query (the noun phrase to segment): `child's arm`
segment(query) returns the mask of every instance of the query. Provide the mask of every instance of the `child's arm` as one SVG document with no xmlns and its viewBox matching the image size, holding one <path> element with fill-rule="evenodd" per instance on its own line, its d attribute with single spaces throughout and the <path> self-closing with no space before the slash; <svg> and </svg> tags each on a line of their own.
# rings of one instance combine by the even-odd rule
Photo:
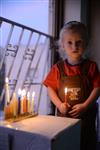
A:
<svg viewBox="0 0 100 150">
<path fill-rule="evenodd" d="M 94 104 L 100 94 L 100 88 L 94 88 L 90 95 L 84 103 L 75 105 L 73 106 L 71 111 L 69 113 L 73 118 L 77 118 L 78 117 L 82 114 L 89 108 Z"/>
<path fill-rule="evenodd" d="M 48 87 L 48 92 L 51 99 L 51 100 L 57 108 L 58 110 L 59 108 L 59 110 L 62 114 L 66 114 L 68 109 L 68 107 L 66 103 L 61 102 L 61 101 L 57 95 L 55 91 L 56 90 L 54 90 L 50 87 Z"/>
<path fill-rule="evenodd" d="M 91 93 L 87 100 L 84 102 L 85 107 L 87 108 L 91 107 L 91 106 L 97 99 L 100 95 L 100 88 L 98 87 L 96 88 L 94 88 Z"/>
</svg>

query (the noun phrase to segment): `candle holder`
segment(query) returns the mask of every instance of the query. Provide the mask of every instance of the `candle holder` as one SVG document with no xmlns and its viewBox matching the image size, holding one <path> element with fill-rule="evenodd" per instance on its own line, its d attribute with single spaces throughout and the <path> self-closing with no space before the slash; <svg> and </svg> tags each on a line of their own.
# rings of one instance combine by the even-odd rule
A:
<svg viewBox="0 0 100 150">
<path fill-rule="evenodd" d="M 34 100 L 35 92 L 32 93 L 32 99 L 30 99 L 30 94 L 28 93 L 26 97 L 26 93 L 24 89 L 23 92 L 21 90 L 20 97 L 19 95 L 17 99 L 16 94 L 14 91 L 11 101 L 10 100 L 9 104 L 6 104 L 4 108 L 5 121 L 6 120 L 10 122 L 14 122 L 22 120 L 27 118 L 36 116 L 38 114 L 34 112 Z"/>
</svg>

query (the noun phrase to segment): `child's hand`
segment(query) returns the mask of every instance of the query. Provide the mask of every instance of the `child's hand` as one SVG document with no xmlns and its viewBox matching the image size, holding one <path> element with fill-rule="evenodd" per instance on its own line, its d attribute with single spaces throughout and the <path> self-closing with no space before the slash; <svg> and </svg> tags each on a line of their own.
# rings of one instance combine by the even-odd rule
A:
<svg viewBox="0 0 100 150">
<path fill-rule="evenodd" d="M 72 110 L 67 113 L 69 113 L 71 117 L 76 118 L 80 117 L 86 110 L 86 108 L 84 104 L 85 103 L 81 104 L 77 104 L 75 105 L 70 109 Z"/>
<path fill-rule="evenodd" d="M 71 106 L 67 103 L 62 103 L 60 106 L 59 111 L 63 114 L 65 115 L 68 111 L 70 107 Z"/>
</svg>

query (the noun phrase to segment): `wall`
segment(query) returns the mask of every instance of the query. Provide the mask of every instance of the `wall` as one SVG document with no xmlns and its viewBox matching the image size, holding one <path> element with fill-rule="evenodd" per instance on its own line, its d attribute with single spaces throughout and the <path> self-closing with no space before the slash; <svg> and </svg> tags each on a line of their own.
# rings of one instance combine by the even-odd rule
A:
<svg viewBox="0 0 100 150">
<path fill-rule="evenodd" d="M 81 0 L 66 0 L 65 3 L 65 10 L 64 14 L 65 14 L 64 18 L 65 22 L 68 21 L 66 22 L 74 20 L 80 21 L 80 14 L 81 6 L 80 8 L 81 4 Z"/>
<path fill-rule="evenodd" d="M 90 28 L 91 34 L 91 38 L 89 44 L 88 51 L 89 49 L 89 57 L 90 57 L 97 62 L 97 64 L 99 68 L 100 71 L 100 42 L 99 38 L 100 40 L 99 34 L 100 36 L 100 14 L 99 16 L 100 12 L 100 1 L 98 0 L 91 0 L 91 12 L 89 12 L 91 17 L 92 18 L 88 18 L 90 21 L 91 30 Z M 65 3 L 64 19 L 64 22 L 74 20 L 80 21 L 81 13 L 81 0 L 66 0 Z"/>
<path fill-rule="evenodd" d="M 99 16 L 100 12 L 100 1 L 98 0 L 92 0 L 91 3 L 91 56 L 97 63 L 100 71 L 100 14 Z"/>
<path fill-rule="evenodd" d="M 99 69 L 100 71 L 100 14 L 99 16 L 100 12 L 100 1 L 98 0 L 92 0 L 91 3 L 91 55 L 93 59 L 97 62 Z M 98 140 L 100 143 L 100 95 L 99 97 L 98 102 L 99 106 L 98 104 L 99 108 L 98 109 L 97 122 L 98 120 L 97 125 L 98 125 L 97 128 L 98 126 L 97 130 Z M 100 149 L 100 145 L 98 148 L 98 150 Z"/>
</svg>

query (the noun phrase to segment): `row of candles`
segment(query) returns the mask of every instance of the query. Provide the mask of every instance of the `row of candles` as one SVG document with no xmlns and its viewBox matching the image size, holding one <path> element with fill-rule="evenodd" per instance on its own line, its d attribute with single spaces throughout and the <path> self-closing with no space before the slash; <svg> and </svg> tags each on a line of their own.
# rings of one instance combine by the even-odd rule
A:
<svg viewBox="0 0 100 150">
<path fill-rule="evenodd" d="M 13 94 L 11 101 L 10 100 L 10 95 L 9 84 L 9 80 L 7 77 L 5 80 L 5 109 L 6 113 L 8 116 L 12 116 L 12 114 L 15 118 L 17 115 L 22 115 L 28 113 L 34 113 L 34 100 L 35 94 L 34 90 L 31 96 L 29 91 L 28 93 L 27 91 L 27 95 L 26 92 L 23 88 L 23 90 L 19 89 L 18 92 L 18 96 L 17 98 L 15 91 Z M 67 94 L 68 90 L 66 86 L 64 90 L 65 97 L 65 101 L 67 104 Z"/>
<path fill-rule="evenodd" d="M 34 113 L 34 102 L 35 92 L 33 91 L 31 96 L 30 92 L 28 92 L 26 93 L 25 89 L 21 90 L 20 88 L 18 91 L 18 98 L 17 96 L 15 92 L 14 92 L 11 101 L 10 98 L 10 94 L 9 85 L 9 81 L 7 77 L 5 80 L 5 106 L 4 108 L 6 116 L 10 118 L 10 117 L 14 116 L 12 117 L 17 117 L 19 115 Z"/>
</svg>

